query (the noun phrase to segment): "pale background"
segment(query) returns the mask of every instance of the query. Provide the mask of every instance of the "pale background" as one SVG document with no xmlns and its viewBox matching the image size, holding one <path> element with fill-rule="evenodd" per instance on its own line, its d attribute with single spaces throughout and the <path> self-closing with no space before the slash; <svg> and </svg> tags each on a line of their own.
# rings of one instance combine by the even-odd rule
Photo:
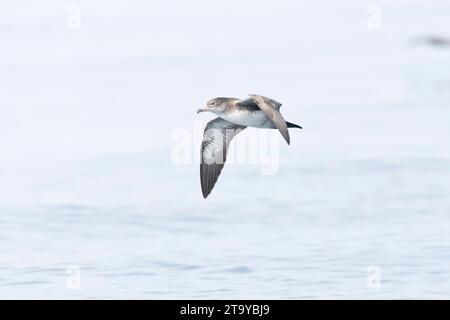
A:
<svg viewBox="0 0 450 320">
<path fill-rule="evenodd" d="M 450 2 L 443 0 L 377 1 L 381 25 L 367 25 L 367 9 L 375 3 L 363 1 L 223 1 L 15 1 L 1 5 L 0 22 L 0 298 L 264 298 L 268 299 L 331 298 L 450 298 L 450 47 L 433 47 L 414 39 L 430 35 L 450 36 Z M 171 158 L 174 130 L 192 130 L 196 120 L 205 124 L 213 115 L 195 113 L 208 99 L 218 96 L 244 97 L 249 93 L 265 94 L 282 102 L 286 119 L 304 126 L 304 131 L 291 131 L 291 146 L 280 143 L 278 175 L 264 176 L 256 165 L 227 165 L 212 195 L 205 201 L 201 195 L 197 164 L 175 165 Z M 79 30 L 68 22 L 68 6 L 75 5 L 82 11 Z M 75 278 L 80 270 L 81 284 Z"/>
</svg>

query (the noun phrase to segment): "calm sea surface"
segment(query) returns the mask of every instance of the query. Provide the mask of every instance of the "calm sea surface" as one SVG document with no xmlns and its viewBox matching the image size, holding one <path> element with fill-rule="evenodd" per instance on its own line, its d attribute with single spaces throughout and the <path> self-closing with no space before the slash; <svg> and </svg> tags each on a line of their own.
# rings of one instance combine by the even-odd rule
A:
<svg viewBox="0 0 450 320">
<path fill-rule="evenodd" d="M 229 1 L 221 3 L 206 1 L 172 4 L 160 2 L 79 1 L 80 25 L 66 22 L 74 12 L 57 1 L 46 0 L 32 5 L 18 0 L 0 12 L 0 217 L 0 298 L 106 298 L 173 299 L 182 298 L 315 299 L 450 298 L 450 48 L 427 46 L 419 37 L 450 30 L 449 5 L 439 1 L 378 1 L 378 15 L 367 27 L 368 7 L 356 1 L 326 2 L 305 5 L 292 1 Z M 278 132 L 269 132 L 276 143 L 272 154 L 277 170 L 272 174 L 261 175 L 262 164 L 238 163 L 227 165 L 209 199 L 201 198 L 197 159 L 202 128 L 213 116 L 194 112 L 215 95 L 244 97 L 249 93 L 265 94 L 283 102 L 282 111 L 288 121 L 303 125 L 304 130 L 291 130 L 291 145 L 287 147 Z M 178 164 L 172 156 L 180 131 L 187 138 L 187 164 Z M 254 129 L 239 135 L 234 142 L 259 134 Z M 237 157 L 238 150 L 231 150 L 230 158 Z"/>
</svg>

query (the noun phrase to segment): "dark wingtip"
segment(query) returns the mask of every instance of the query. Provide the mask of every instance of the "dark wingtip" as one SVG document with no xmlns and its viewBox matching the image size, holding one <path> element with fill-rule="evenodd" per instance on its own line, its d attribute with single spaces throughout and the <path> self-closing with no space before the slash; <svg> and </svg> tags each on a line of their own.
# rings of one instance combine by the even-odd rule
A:
<svg viewBox="0 0 450 320">
<path fill-rule="evenodd" d="M 211 189 L 208 193 L 208 187 L 203 183 L 201 184 L 202 190 L 202 195 L 205 200 L 209 195 L 211 191 Z"/>
<path fill-rule="evenodd" d="M 303 129 L 303 127 L 299 125 L 293 123 L 287 122 L 286 123 L 288 128 L 296 128 Z"/>
</svg>

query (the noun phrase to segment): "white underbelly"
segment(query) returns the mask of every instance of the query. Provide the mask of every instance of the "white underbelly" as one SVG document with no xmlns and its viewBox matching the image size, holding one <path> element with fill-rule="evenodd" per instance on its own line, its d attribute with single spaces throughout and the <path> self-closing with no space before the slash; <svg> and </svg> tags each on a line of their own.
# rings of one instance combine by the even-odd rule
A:
<svg viewBox="0 0 450 320">
<path fill-rule="evenodd" d="M 235 112 L 223 115 L 220 115 L 220 117 L 232 123 L 240 125 L 249 127 L 266 128 L 272 128 L 274 127 L 272 123 L 268 118 L 263 111 L 254 111 L 252 112 L 245 111 L 241 112 Z"/>
</svg>

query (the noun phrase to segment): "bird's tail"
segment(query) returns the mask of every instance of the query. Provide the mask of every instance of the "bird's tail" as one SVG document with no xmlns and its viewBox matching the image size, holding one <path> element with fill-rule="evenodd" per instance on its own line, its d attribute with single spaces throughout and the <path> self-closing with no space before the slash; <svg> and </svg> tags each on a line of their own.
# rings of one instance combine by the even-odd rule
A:
<svg viewBox="0 0 450 320">
<path fill-rule="evenodd" d="M 286 121 L 287 127 L 290 128 L 295 128 L 304 129 L 299 125 L 297 125 Z"/>
</svg>

